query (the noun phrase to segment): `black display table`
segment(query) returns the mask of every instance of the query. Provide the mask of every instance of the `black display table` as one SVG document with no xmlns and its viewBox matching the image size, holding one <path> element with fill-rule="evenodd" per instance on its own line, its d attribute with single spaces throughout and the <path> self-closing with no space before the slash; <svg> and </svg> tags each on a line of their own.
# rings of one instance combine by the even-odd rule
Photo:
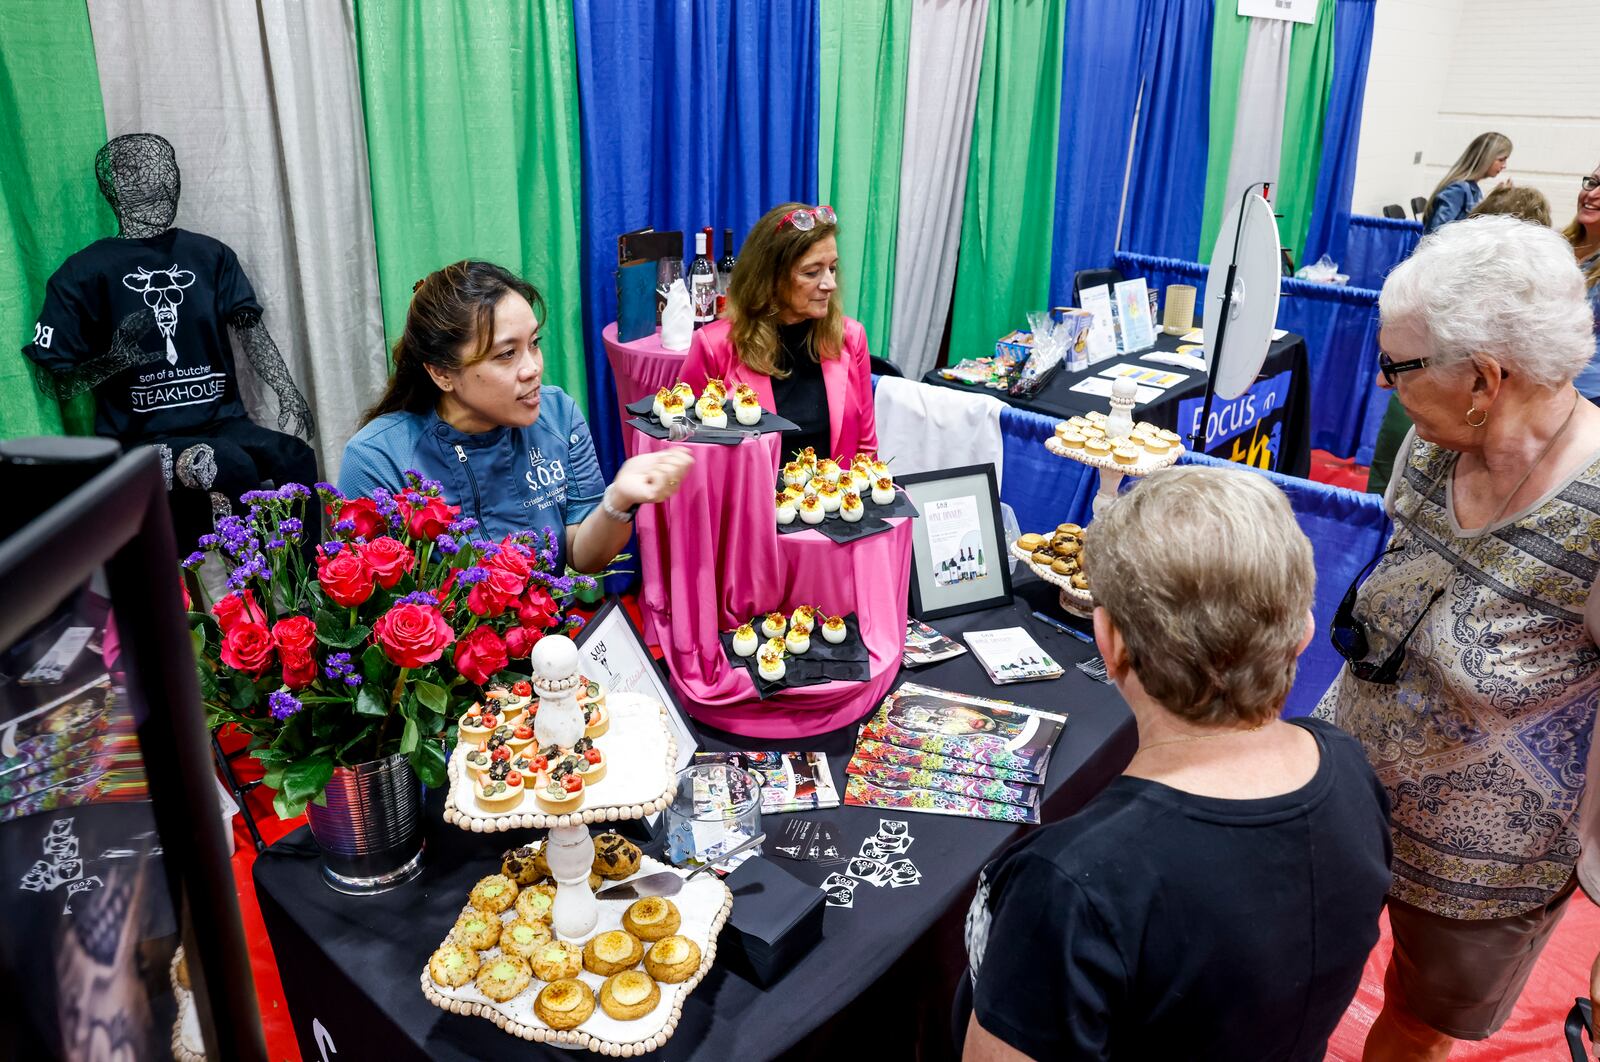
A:
<svg viewBox="0 0 1600 1062">
<path fill-rule="evenodd" d="M 950 1054 L 949 1006 L 962 963 L 961 926 L 979 869 L 1023 832 L 1013 825 L 917 813 L 844 806 L 807 815 L 835 822 L 850 853 L 877 829 L 879 817 L 905 819 L 916 840 L 908 854 L 924 874 L 917 888 L 857 888 L 854 908 L 826 908 L 822 937 L 804 958 L 770 989 L 760 989 L 719 962 L 687 1000 L 674 1037 L 650 1058 L 754 1062 L 788 1053 L 793 1057 L 857 1057 L 866 1050 L 883 1059 Z M 536 836 L 537 830 L 478 836 L 441 823 L 442 794 L 432 794 L 425 815 L 428 825 L 425 871 L 415 880 L 382 896 L 352 899 L 322 884 L 314 845 L 304 827 L 267 849 L 255 863 L 254 880 L 302 1053 L 308 1062 L 325 1058 L 443 1059 L 570 1058 L 575 1055 L 512 1037 L 483 1019 L 450 1014 L 427 1003 L 417 983 L 428 956 L 450 927 L 475 880 L 496 870 L 500 851 Z M 1089 680 L 1071 664 L 1093 655 L 1093 648 L 1031 618 L 1033 607 L 1059 618 L 1055 589 L 1027 576 L 1012 606 L 941 620 L 935 626 L 952 637 L 966 630 L 1021 625 L 1068 670 L 1061 680 L 999 687 L 990 683 L 971 654 L 901 674 L 902 678 L 948 689 L 996 696 L 1069 715 L 1047 774 L 1044 820 L 1055 821 L 1077 809 L 1121 771 L 1137 746 L 1132 716 L 1112 687 Z M 714 749 L 807 749 L 827 752 L 840 793 L 856 730 L 853 725 L 807 741 L 766 742 L 701 729 L 706 747 Z M 815 885 L 834 869 L 774 858 L 774 863 Z M 790 816 L 768 816 L 769 832 Z M 324 1054 L 318 1034 L 333 1045 Z"/>
<path fill-rule="evenodd" d="M 1214 439 L 1208 447 L 1209 454 L 1304 478 L 1310 469 L 1308 354 L 1303 337 L 1290 333 L 1272 343 L 1254 392 L 1230 403 L 1213 403 Z M 1135 354 L 1106 360 L 1079 372 L 1059 372 L 1037 395 L 1027 398 L 1013 398 L 1004 391 L 943 379 L 935 368 L 924 375 L 922 382 L 997 397 L 1015 407 L 1062 419 L 1108 408 L 1108 398 L 1072 390 L 1074 384 L 1124 362 L 1143 368 L 1184 373 L 1189 380 L 1175 385 L 1147 406 L 1135 407 L 1134 416 L 1187 436 L 1189 426 L 1179 427 L 1180 408 L 1203 401 L 1205 374 L 1143 360 Z M 1157 350 L 1175 351 L 1180 344 L 1176 336 L 1158 334 Z M 1192 409 L 1186 419 L 1192 425 L 1199 413 Z"/>
</svg>

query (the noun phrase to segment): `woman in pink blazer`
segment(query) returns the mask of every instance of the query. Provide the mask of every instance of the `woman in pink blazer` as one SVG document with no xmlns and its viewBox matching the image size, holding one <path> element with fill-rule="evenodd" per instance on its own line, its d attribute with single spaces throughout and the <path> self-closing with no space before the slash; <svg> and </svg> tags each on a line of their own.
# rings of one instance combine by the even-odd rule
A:
<svg viewBox="0 0 1600 1062">
<path fill-rule="evenodd" d="M 836 217 L 831 207 L 788 203 L 773 208 L 758 221 L 747 236 L 728 290 L 726 316 L 695 332 L 683 371 L 683 379 L 699 393 L 708 378 L 720 378 L 731 393 L 737 384 L 746 383 L 758 393 L 762 406 L 796 423 L 800 430 L 785 433 L 783 449 L 786 456 L 810 445 L 821 456 L 851 457 L 859 452 L 877 454 L 877 439 L 867 342 L 862 324 L 842 314 L 837 279 Z"/>
</svg>

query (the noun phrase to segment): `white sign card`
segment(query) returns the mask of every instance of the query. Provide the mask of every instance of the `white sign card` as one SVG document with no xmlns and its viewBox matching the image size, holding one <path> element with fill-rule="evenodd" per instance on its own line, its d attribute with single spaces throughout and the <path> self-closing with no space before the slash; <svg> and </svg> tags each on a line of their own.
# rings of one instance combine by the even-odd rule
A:
<svg viewBox="0 0 1600 1062">
<path fill-rule="evenodd" d="M 936 587 L 987 577 L 989 563 L 983 557 L 983 539 L 977 499 L 971 495 L 927 501 L 923 506 Z"/>
<path fill-rule="evenodd" d="M 1239 16 L 1290 21 L 1314 25 L 1318 6 L 1318 0 L 1238 0 L 1237 12 Z"/>
<path fill-rule="evenodd" d="M 1146 350 L 1154 346 L 1157 341 L 1150 313 L 1148 288 L 1144 277 L 1117 283 L 1114 288 L 1117 317 L 1121 326 L 1123 353 L 1132 353 Z"/>
<path fill-rule="evenodd" d="M 1086 378 L 1074 384 L 1070 389 L 1079 392 L 1107 398 L 1111 397 L 1113 388 L 1113 379 L 1098 375 Z M 1142 385 L 1136 385 L 1135 406 L 1146 405 L 1160 397 L 1164 389 Z"/>
<path fill-rule="evenodd" d="M 576 640 L 585 675 L 603 682 L 611 691 L 637 693 L 657 700 L 666 707 L 668 719 L 677 743 L 675 770 L 681 770 L 692 762 L 699 742 L 631 617 L 615 598 L 610 598 L 600 611 L 578 634 Z"/>
<path fill-rule="evenodd" d="M 1082 290 L 1078 295 L 1083 308 L 1093 314 L 1092 324 L 1088 334 L 1088 357 L 1091 364 L 1116 356 L 1118 351 L 1110 288 L 1104 285 Z"/>
<path fill-rule="evenodd" d="M 1128 363 L 1121 363 L 1099 371 L 1098 375 L 1114 378 L 1132 377 L 1136 384 L 1144 384 L 1164 390 L 1188 379 L 1188 375 L 1148 368 Z"/>
</svg>

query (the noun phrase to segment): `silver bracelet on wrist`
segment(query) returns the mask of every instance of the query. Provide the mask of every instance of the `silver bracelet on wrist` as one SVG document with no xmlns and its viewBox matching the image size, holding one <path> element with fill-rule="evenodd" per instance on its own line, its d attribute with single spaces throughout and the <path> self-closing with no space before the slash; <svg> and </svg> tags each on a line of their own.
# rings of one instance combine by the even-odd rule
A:
<svg viewBox="0 0 1600 1062">
<path fill-rule="evenodd" d="M 617 522 L 627 524 L 633 521 L 634 515 L 632 510 L 620 510 L 614 507 L 609 501 L 609 489 L 602 494 L 600 502 L 600 509 L 605 516 Z"/>
</svg>

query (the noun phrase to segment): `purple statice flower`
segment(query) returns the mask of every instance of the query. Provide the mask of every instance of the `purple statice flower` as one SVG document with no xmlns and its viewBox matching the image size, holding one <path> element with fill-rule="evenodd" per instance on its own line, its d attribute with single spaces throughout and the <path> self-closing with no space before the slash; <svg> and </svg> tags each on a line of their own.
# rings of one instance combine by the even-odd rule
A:
<svg viewBox="0 0 1600 1062">
<path fill-rule="evenodd" d="M 252 490 L 241 493 L 240 502 L 251 506 L 252 515 L 257 511 L 256 504 L 262 501 L 276 500 L 276 491 Z"/>
<path fill-rule="evenodd" d="M 343 549 L 344 543 L 337 541 L 328 541 L 319 546 L 324 556 L 331 557 L 336 555 Z"/>
<path fill-rule="evenodd" d="M 281 521 L 279 529 L 282 534 L 293 540 L 298 540 L 303 533 L 304 527 L 301 519 L 290 517 Z"/>
<path fill-rule="evenodd" d="M 355 668 L 351 662 L 351 654 L 347 652 L 328 655 L 324 662 L 324 675 L 331 680 L 340 679 L 352 674 Z"/>
<path fill-rule="evenodd" d="M 459 585 L 469 586 L 483 581 L 489 577 L 489 573 L 487 569 L 481 566 L 473 566 L 462 571 L 458 579 Z"/>
<path fill-rule="evenodd" d="M 469 534 L 478 528 L 478 521 L 470 517 L 460 517 L 449 524 L 447 529 L 451 534 L 462 535 Z"/>
<path fill-rule="evenodd" d="M 281 538 L 273 538 L 266 543 L 267 550 L 280 550 L 286 548 L 287 542 Z"/>
<path fill-rule="evenodd" d="M 352 519 L 345 519 L 339 521 L 334 524 L 333 529 L 336 533 L 343 534 L 348 534 L 354 531 L 357 523 Z"/>
<path fill-rule="evenodd" d="M 434 544 L 440 553 L 447 556 L 458 554 L 460 547 L 453 537 L 448 534 L 440 534 L 435 540 Z"/>
<path fill-rule="evenodd" d="M 598 580 L 591 576 L 583 575 L 578 575 L 571 578 L 575 589 L 582 591 L 592 591 L 598 587 Z"/>
<path fill-rule="evenodd" d="M 400 598 L 396 604 L 411 604 L 437 607 L 439 603 L 437 598 L 431 593 L 426 591 L 416 591 Z"/>
<path fill-rule="evenodd" d="M 500 554 L 500 548 L 498 544 L 486 539 L 477 539 L 472 542 L 473 548 L 486 557 L 492 557 Z"/>
<path fill-rule="evenodd" d="M 233 570 L 227 578 L 226 585 L 231 590 L 242 589 L 248 582 L 252 574 L 247 568 L 241 566 Z"/>
<path fill-rule="evenodd" d="M 344 500 L 345 496 L 337 487 L 325 481 L 315 483 L 315 490 L 322 497 L 324 501 L 330 503 L 334 501 Z"/>
<path fill-rule="evenodd" d="M 573 593 L 574 583 L 573 578 L 566 576 L 552 576 L 549 581 L 549 587 L 553 595 L 567 595 Z"/>
<path fill-rule="evenodd" d="M 312 491 L 302 484 L 291 482 L 279 488 L 276 494 L 277 500 L 290 501 L 300 498 L 310 498 Z"/>
<path fill-rule="evenodd" d="M 354 688 L 361 686 L 364 680 L 361 675 L 352 673 L 343 677 L 343 682 L 347 687 Z"/>
<path fill-rule="evenodd" d="M 217 534 L 213 533 L 208 533 L 199 537 L 197 544 L 201 549 L 208 550 L 212 549 L 218 546 L 221 540 Z"/>
<path fill-rule="evenodd" d="M 273 718 L 281 722 L 287 720 L 302 710 L 303 706 L 300 701 L 291 694 L 282 690 L 271 693 L 269 697 L 270 712 Z"/>
<path fill-rule="evenodd" d="M 424 477 L 420 479 L 419 488 L 423 494 L 430 496 L 438 496 L 442 494 L 443 490 L 443 484 L 439 481 Z"/>
<path fill-rule="evenodd" d="M 569 633 L 575 633 L 583 628 L 588 621 L 582 616 L 573 615 L 568 617 L 566 625 L 569 629 Z"/>
<path fill-rule="evenodd" d="M 192 570 L 204 563 L 206 556 L 204 552 L 198 550 L 188 555 L 182 563 L 183 567 Z"/>
<path fill-rule="evenodd" d="M 384 487 L 376 487 L 372 491 L 370 496 L 378 511 L 386 516 L 397 512 L 397 506 L 393 494 Z"/>
</svg>

